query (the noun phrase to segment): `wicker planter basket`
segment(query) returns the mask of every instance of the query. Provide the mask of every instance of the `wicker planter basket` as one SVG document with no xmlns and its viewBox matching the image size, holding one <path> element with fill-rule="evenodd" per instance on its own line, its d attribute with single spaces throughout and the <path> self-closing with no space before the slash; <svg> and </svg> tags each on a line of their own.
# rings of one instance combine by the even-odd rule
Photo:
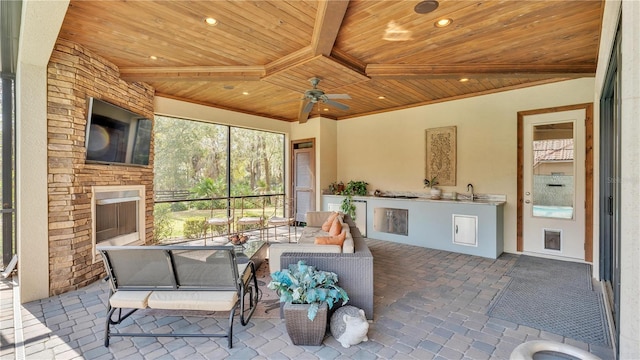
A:
<svg viewBox="0 0 640 360">
<path fill-rule="evenodd" d="M 309 320 L 308 313 L 309 304 L 293 304 L 288 302 L 284 304 L 283 308 L 286 327 L 288 333 L 294 345 L 305 345 L 318 346 L 322 344 L 326 330 L 328 307 L 327 303 L 323 302 L 319 305 L 319 309 L 315 318 L 313 321 Z"/>
</svg>

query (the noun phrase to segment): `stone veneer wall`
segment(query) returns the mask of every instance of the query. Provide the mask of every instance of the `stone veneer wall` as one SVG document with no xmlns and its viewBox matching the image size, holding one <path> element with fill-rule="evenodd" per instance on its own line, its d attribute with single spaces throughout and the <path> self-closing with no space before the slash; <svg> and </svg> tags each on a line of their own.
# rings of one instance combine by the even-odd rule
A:
<svg viewBox="0 0 640 360">
<path fill-rule="evenodd" d="M 153 240 L 153 140 L 151 148 L 150 164 L 146 166 L 130 166 L 85 164 L 85 131 L 87 119 L 87 101 L 89 97 L 96 97 L 152 119 L 154 115 L 153 109 L 154 89 L 145 83 L 129 83 L 119 78 L 119 69 L 107 60 L 74 43 L 63 40 L 58 40 L 51 57 L 48 68 L 48 199 L 50 294 L 55 295 L 82 287 L 99 279 L 105 273 L 102 261 L 93 262 L 92 246 L 91 199 L 91 186 L 132 185 L 146 185 L 146 225 L 145 234 L 147 243 Z"/>
</svg>

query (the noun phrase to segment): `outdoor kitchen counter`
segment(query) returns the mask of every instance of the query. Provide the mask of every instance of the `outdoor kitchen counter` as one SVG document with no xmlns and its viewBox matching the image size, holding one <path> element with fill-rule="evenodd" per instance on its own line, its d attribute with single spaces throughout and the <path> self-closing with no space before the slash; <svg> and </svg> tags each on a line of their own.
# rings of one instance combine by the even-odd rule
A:
<svg viewBox="0 0 640 360">
<path fill-rule="evenodd" d="M 490 258 L 497 258 L 503 251 L 503 212 L 505 201 L 492 198 L 473 201 L 444 199 L 438 200 L 423 198 L 400 198 L 365 196 L 356 196 L 352 198 L 359 203 L 359 209 L 366 209 L 365 214 L 356 213 L 356 223 L 366 228 L 367 238 L 377 239 Z M 338 210 L 344 197 L 337 195 L 323 195 L 323 210 Z"/>
</svg>

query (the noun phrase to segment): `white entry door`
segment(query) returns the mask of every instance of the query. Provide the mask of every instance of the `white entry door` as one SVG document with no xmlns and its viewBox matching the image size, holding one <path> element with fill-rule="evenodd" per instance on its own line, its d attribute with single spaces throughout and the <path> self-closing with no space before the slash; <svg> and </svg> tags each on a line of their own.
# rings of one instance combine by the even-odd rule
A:
<svg viewBox="0 0 640 360">
<path fill-rule="evenodd" d="M 538 256 L 579 260 L 585 259 L 585 110 L 581 109 L 524 116 L 523 122 L 524 126 L 523 199 L 523 252 Z"/>
</svg>

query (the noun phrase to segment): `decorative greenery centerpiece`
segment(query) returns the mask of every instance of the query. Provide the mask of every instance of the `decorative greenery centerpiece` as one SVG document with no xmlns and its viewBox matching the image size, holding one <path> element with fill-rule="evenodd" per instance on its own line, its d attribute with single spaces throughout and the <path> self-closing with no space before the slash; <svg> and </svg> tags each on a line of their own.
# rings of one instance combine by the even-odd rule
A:
<svg viewBox="0 0 640 360">
<path fill-rule="evenodd" d="M 424 179 L 423 182 L 425 186 L 431 188 L 430 192 L 431 194 L 431 199 L 438 200 L 441 198 L 441 194 L 442 194 L 441 190 L 435 187 L 439 184 L 437 177 L 438 176 L 434 176 L 430 179 Z"/>
<path fill-rule="evenodd" d="M 434 187 L 439 184 L 438 179 L 437 181 L 437 176 L 433 176 L 431 179 L 427 179 L 425 178 L 423 182 L 425 187 L 433 188 Z"/>
<path fill-rule="evenodd" d="M 364 181 L 352 181 L 354 180 L 348 182 L 343 192 L 342 193 L 345 197 L 341 205 L 341 210 L 355 220 L 356 219 L 355 206 L 353 203 L 353 196 L 367 196 L 367 187 L 368 183 Z"/>
<path fill-rule="evenodd" d="M 307 265 L 302 259 L 296 264 L 291 264 L 288 269 L 277 271 L 271 274 L 272 280 L 268 285 L 269 289 L 276 290 L 280 297 L 280 302 L 289 302 L 299 304 L 310 304 L 307 314 L 309 319 L 313 321 L 318 311 L 319 303 L 326 302 L 330 309 L 341 299 L 343 306 L 349 299 L 346 291 L 337 285 L 338 279 L 337 273 L 317 270 L 315 267 Z"/>
</svg>

